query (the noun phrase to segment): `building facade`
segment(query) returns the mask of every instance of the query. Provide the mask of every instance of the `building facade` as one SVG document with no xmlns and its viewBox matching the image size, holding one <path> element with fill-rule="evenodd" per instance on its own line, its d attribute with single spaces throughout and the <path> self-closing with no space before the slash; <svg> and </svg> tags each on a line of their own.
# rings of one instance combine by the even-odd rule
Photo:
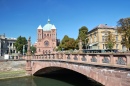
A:
<svg viewBox="0 0 130 86">
<path fill-rule="evenodd" d="M 121 44 L 122 38 L 121 34 L 118 34 L 116 27 L 109 26 L 105 24 L 101 24 L 99 25 L 88 32 L 88 37 L 89 39 L 87 47 L 89 49 L 107 49 L 107 47 L 105 45 L 106 36 L 109 35 L 106 33 L 111 32 L 115 37 L 115 39 L 116 43 L 113 48 L 113 49 L 117 49 L 121 51 L 126 51 L 126 47 Z"/>
<path fill-rule="evenodd" d="M 46 53 L 50 53 L 54 51 L 56 49 L 57 45 L 57 34 L 55 25 L 51 24 L 50 25 L 50 21 L 49 18 L 47 24 L 46 24 L 42 27 L 40 24 L 39 27 L 37 29 L 37 41 L 34 45 L 36 48 L 36 53 L 35 54 L 37 55 Z"/>
<path fill-rule="evenodd" d="M 17 39 L 15 38 L 9 38 L 5 37 L 5 33 L 4 35 L 0 35 L 0 56 L 5 56 L 3 55 L 7 54 L 11 53 L 9 54 L 16 53 L 16 49 L 14 45 L 14 43 L 15 43 Z"/>
</svg>

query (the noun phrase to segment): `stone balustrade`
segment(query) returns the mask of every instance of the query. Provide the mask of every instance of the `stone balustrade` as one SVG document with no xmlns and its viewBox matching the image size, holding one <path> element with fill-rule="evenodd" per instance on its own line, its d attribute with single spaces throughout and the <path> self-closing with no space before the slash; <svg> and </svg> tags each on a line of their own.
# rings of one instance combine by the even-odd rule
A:
<svg viewBox="0 0 130 86">
<path fill-rule="evenodd" d="M 113 67 L 126 68 L 130 68 L 130 55 L 128 52 L 127 54 L 123 53 L 119 54 L 121 53 L 101 53 L 85 54 L 67 54 L 61 53 L 57 53 L 55 54 L 51 54 L 37 55 L 29 56 L 26 58 L 27 61 L 28 60 L 29 60 L 29 59 L 27 59 L 27 58 L 30 58 L 31 61 L 32 60 L 53 60 L 57 61 L 70 62 L 77 63 L 88 64 L 95 65 L 108 66 Z"/>
<path fill-rule="evenodd" d="M 10 56 L 8 60 L 18 60 L 25 59 L 25 58 L 21 56 L 22 57 L 18 56 Z"/>
</svg>

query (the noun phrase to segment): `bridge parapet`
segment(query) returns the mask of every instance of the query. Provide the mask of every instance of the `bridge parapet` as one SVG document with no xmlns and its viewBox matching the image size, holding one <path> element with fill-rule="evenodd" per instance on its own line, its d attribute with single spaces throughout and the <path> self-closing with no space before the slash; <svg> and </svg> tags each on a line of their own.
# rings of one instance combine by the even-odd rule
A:
<svg viewBox="0 0 130 86">
<path fill-rule="evenodd" d="M 53 60 L 58 61 L 71 62 L 75 63 L 90 64 L 94 65 L 107 66 L 113 67 L 126 68 L 130 68 L 130 54 L 126 53 L 128 54 L 122 53 L 123 54 L 108 53 L 102 53 L 86 54 L 69 54 L 61 53 L 58 53 L 54 54 L 50 54 L 38 55 L 30 56 L 26 57 L 30 59 L 27 59 L 27 60 L 31 59 L 29 60 Z"/>
</svg>

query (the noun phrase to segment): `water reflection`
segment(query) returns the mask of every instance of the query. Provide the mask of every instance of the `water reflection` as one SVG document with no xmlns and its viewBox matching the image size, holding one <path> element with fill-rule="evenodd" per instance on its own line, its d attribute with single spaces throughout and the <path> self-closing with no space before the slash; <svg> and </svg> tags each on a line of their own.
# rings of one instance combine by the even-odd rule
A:
<svg viewBox="0 0 130 86">
<path fill-rule="evenodd" d="M 54 72 L 50 74 L 46 74 L 38 76 L 27 77 L 19 78 L 10 79 L 0 80 L 0 86 L 102 86 L 101 84 L 96 82 L 92 80 L 87 77 L 84 76 L 80 74 L 78 74 L 74 72 L 69 71 L 69 72 L 65 70 L 61 70 L 58 72 Z"/>
<path fill-rule="evenodd" d="M 16 78 L 8 79 L 0 80 L 0 86 L 33 86 L 32 83 L 33 79 L 32 81 L 32 77 L 24 77 L 20 78 Z M 35 84 L 34 86 L 36 86 Z"/>
<path fill-rule="evenodd" d="M 36 86 L 75 86 L 66 82 L 54 79 L 48 78 L 38 77 L 36 77 L 32 80 L 34 80 Z"/>
</svg>

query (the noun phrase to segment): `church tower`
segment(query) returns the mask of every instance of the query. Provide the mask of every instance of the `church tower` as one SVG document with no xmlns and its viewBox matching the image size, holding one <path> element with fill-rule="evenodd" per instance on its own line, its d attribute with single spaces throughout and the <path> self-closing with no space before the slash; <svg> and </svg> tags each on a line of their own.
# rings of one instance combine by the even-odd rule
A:
<svg viewBox="0 0 130 86">
<path fill-rule="evenodd" d="M 37 40 L 39 43 L 42 39 L 43 32 L 42 27 L 40 24 L 39 27 L 37 29 Z"/>
<path fill-rule="evenodd" d="M 53 52 L 57 45 L 57 34 L 55 25 L 54 25 L 50 23 L 50 19 L 48 19 L 47 24 L 46 23 L 43 27 L 40 25 L 38 26 L 37 31 L 37 42 L 35 44 L 36 49 L 36 53 L 35 54 L 39 55 L 40 54 Z"/>
</svg>

